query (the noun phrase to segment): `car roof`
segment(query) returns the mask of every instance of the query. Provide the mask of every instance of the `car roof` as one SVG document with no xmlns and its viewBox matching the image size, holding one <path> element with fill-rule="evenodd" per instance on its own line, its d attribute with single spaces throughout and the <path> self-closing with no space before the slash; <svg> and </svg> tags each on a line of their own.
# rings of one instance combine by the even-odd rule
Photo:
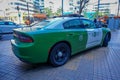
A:
<svg viewBox="0 0 120 80">
<path fill-rule="evenodd" d="M 62 25 L 64 22 L 76 19 L 87 19 L 83 17 L 56 17 L 58 18 L 53 18 L 45 20 L 46 21 L 50 22 L 50 24 L 49 24 L 44 28 L 53 28 L 54 25 L 54 28 L 59 29 L 57 28 L 62 29 L 63 29 L 63 26 Z M 59 25 L 59 26 L 58 27 L 58 25 Z"/>
<path fill-rule="evenodd" d="M 77 19 L 88 19 L 84 17 L 58 17 L 56 18 L 55 18 L 50 19 L 56 21 L 59 20 L 64 21 L 68 20 Z"/>
</svg>

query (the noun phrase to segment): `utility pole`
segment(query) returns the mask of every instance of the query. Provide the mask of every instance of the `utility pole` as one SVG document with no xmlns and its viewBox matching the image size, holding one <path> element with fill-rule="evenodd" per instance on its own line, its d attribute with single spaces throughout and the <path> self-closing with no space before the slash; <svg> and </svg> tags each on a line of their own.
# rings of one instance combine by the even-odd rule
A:
<svg viewBox="0 0 120 80">
<path fill-rule="evenodd" d="M 19 10 L 20 10 L 19 6 L 17 6 L 18 14 L 19 20 L 19 24 L 21 24 L 21 20 L 20 19 L 21 15 Z"/>
<path fill-rule="evenodd" d="M 62 1 L 62 17 L 63 15 L 63 6 L 64 8 L 63 4 L 63 0 Z"/>
<path fill-rule="evenodd" d="M 100 4 L 100 0 L 98 0 L 98 11 L 97 18 L 99 16 L 99 12 Z"/>
<path fill-rule="evenodd" d="M 117 16 L 119 16 L 120 4 L 120 0 L 118 0 L 118 9 Z"/>
<path fill-rule="evenodd" d="M 29 6 L 27 1 L 27 5 L 28 15 L 28 21 L 29 19 Z"/>
<path fill-rule="evenodd" d="M 27 19 L 28 23 L 28 26 L 30 26 L 30 16 L 29 9 L 28 0 L 26 0 L 27 7 L 28 15 L 28 21 Z"/>
</svg>

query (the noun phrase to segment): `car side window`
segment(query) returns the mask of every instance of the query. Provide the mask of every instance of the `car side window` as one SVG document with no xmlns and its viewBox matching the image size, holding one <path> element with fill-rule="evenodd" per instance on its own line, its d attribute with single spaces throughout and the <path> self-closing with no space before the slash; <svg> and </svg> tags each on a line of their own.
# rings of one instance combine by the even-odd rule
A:
<svg viewBox="0 0 120 80">
<path fill-rule="evenodd" d="M 12 22 L 8 22 L 8 25 L 14 25 L 16 24 Z"/>
<path fill-rule="evenodd" d="M 83 28 L 84 25 L 82 24 L 81 20 L 77 19 L 72 20 L 68 21 L 63 24 L 65 30 L 66 29 L 78 29 Z"/>
<path fill-rule="evenodd" d="M 95 23 L 89 20 L 84 20 L 86 19 L 82 20 L 83 23 L 85 28 L 91 28 L 89 29 L 95 28 L 96 28 L 96 27 Z"/>
<path fill-rule="evenodd" d="M 4 22 L 0 22 L 0 25 L 5 25 L 5 23 Z"/>
<path fill-rule="evenodd" d="M 17 25 L 15 23 L 11 22 L 4 22 L 4 25 Z"/>
</svg>

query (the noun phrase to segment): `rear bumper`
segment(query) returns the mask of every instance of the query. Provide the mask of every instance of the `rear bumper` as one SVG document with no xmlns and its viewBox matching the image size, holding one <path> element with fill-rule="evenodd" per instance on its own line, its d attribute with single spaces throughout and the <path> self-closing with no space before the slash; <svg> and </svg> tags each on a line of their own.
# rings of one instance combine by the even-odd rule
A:
<svg viewBox="0 0 120 80">
<path fill-rule="evenodd" d="M 27 45 L 19 45 L 19 44 L 14 41 L 16 40 L 11 40 L 12 50 L 15 56 L 19 58 L 21 61 L 29 63 L 41 63 L 46 62 L 47 59 L 42 57 L 44 56 L 40 53 L 38 53 L 38 51 L 32 48 L 34 48 L 34 47 L 32 43 L 31 43 Z"/>
<path fill-rule="evenodd" d="M 11 40 L 12 50 L 15 56 L 19 58 L 20 60 L 24 62 L 28 62 L 32 63 L 32 58 L 28 55 L 29 56 L 25 55 L 27 56 L 21 54 L 21 51 L 22 47 L 17 46 L 17 45 L 14 40 Z"/>
</svg>

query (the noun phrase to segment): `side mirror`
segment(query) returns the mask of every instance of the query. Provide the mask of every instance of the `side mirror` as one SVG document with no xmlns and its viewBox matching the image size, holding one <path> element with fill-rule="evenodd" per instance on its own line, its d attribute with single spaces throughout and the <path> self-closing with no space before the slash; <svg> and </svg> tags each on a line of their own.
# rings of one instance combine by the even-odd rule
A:
<svg viewBox="0 0 120 80">
<path fill-rule="evenodd" d="M 103 27 L 107 28 L 107 24 L 102 24 L 102 28 Z"/>
<path fill-rule="evenodd" d="M 83 26 L 87 27 L 90 25 L 86 24 Z"/>
<path fill-rule="evenodd" d="M 96 23 L 95 26 L 96 24 L 96 28 L 101 28 L 102 26 L 101 25 Z"/>
</svg>

